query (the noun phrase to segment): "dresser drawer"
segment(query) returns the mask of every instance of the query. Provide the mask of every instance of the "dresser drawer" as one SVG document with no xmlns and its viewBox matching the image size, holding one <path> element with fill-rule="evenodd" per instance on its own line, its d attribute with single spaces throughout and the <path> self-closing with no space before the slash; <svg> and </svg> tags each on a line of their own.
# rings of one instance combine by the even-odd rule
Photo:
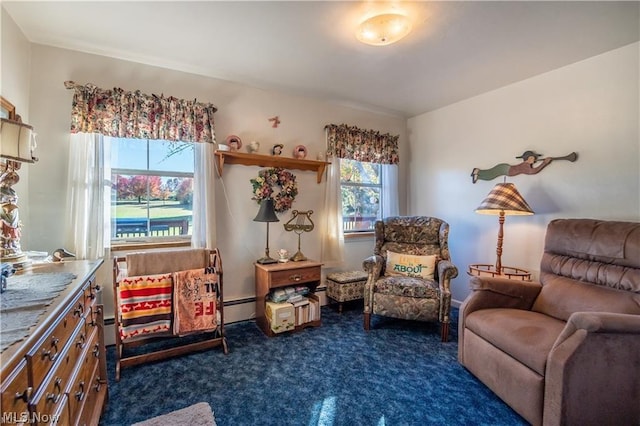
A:
<svg viewBox="0 0 640 426">
<path fill-rule="evenodd" d="M 92 384 L 92 380 L 98 361 L 97 352 L 99 356 L 98 333 L 96 329 L 91 335 L 90 341 L 88 342 L 76 367 L 69 387 L 67 391 L 69 398 L 70 417 L 74 419 L 78 417 L 90 393 Z"/>
<path fill-rule="evenodd" d="M 6 377 L 2 377 L 1 394 L 1 413 L 8 415 L 15 415 L 17 423 L 22 413 L 28 412 L 28 402 L 32 394 L 33 389 L 29 387 L 27 369 L 27 363 L 24 358 L 10 374 Z"/>
<path fill-rule="evenodd" d="M 321 271 L 320 267 L 307 267 L 309 268 L 289 269 L 290 270 L 275 271 L 271 272 L 271 288 L 299 284 L 307 282 L 319 281 L 321 278 Z"/>
<path fill-rule="evenodd" d="M 86 313 L 87 314 L 85 319 L 87 332 L 90 334 L 92 333 L 92 330 L 97 329 L 98 325 L 99 325 L 100 321 L 98 321 L 98 314 L 103 312 L 103 305 L 92 305 Z"/>
<path fill-rule="evenodd" d="M 107 396 L 107 387 L 106 368 L 101 367 L 101 362 L 103 359 L 101 352 L 105 350 L 100 341 L 100 335 L 98 334 L 88 352 L 85 366 L 84 364 L 87 387 L 84 405 L 78 418 L 77 426 L 94 426 L 98 421 L 100 412 L 96 412 L 94 408 L 97 404 L 101 406 L 101 401 L 105 401 Z"/>
<path fill-rule="evenodd" d="M 87 311 L 92 305 L 96 304 L 97 300 L 98 293 L 101 287 L 96 283 L 96 277 L 94 276 L 90 278 L 87 286 L 84 291 L 84 304 Z"/>
<path fill-rule="evenodd" d="M 87 391 L 85 404 L 77 423 L 80 426 L 94 426 L 98 421 L 100 413 L 95 411 L 94 407 L 101 401 L 106 400 L 107 387 L 106 378 L 98 376 L 100 369 L 96 363 L 96 368 L 89 383 L 90 385 Z"/>
<path fill-rule="evenodd" d="M 66 426 L 72 424 L 69 411 L 68 404 L 68 395 L 63 395 L 58 405 L 58 409 L 48 418 L 41 416 L 39 420 L 35 417 L 34 425 L 49 425 Z"/>
<path fill-rule="evenodd" d="M 73 341 L 69 341 L 67 345 L 57 355 L 56 360 L 52 369 L 44 379 L 41 386 L 36 390 L 30 406 L 33 412 L 42 414 L 51 415 L 55 414 L 59 409 L 61 400 L 71 382 L 70 378 L 75 369 L 80 357 L 77 351 L 74 349 L 76 346 Z M 84 330 L 84 324 L 81 324 L 77 331 Z"/>
<path fill-rule="evenodd" d="M 84 303 L 77 300 L 67 312 L 67 313 L 52 326 L 51 331 L 44 336 L 27 354 L 30 364 L 32 379 L 32 383 L 40 383 L 51 369 L 59 355 L 63 347 L 65 347 L 71 338 L 72 334 L 75 333 L 80 326 L 84 328 Z"/>
</svg>

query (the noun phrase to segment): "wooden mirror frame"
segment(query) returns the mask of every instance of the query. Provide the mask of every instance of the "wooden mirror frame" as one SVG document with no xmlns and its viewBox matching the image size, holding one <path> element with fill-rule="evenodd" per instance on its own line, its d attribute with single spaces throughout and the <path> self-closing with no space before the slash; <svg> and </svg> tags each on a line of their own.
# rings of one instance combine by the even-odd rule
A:
<svg viewBox="0 0 640 426">
<path fill-rule="evenodd" d="M 0 112 L 0 116 L 3 118 L 7 118 L 11 120 L 16 120 L 15 106 L 3 97 L 0 97 L 0 104 L 1 109 Z"/>
</svg>

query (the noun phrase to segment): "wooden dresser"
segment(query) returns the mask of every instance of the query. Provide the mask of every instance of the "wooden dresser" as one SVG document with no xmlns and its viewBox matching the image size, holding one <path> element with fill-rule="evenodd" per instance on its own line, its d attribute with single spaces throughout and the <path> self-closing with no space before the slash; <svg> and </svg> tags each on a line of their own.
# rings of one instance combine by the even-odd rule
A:
<svg viewBox="0 0 640 426">
<path fill-rule="evenodd" d="M 25 339 L 10 346 L 0 354 L 1 360 L 0 386 L 1 396 L 2 422 L 22 424 L 97 425 L 108 396 L 104 339 L 103 306 L 97 303 L 97 294 L 100 288 L 96 281 L 96 272 L 103 260 L 93 261 L 72 261 L 38 266 L 24 273 L 37 274 L 51 272 L 69 272 L 78 276 L 52 302 Z"/>
</svg>

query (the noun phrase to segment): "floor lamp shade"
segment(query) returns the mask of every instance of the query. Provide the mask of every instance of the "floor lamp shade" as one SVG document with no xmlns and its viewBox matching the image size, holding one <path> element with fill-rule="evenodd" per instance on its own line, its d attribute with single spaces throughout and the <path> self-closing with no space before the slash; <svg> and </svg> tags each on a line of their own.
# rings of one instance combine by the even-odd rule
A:
<svg viewBox="0 0 640 426">
<path fill-rule="evenodd" d="M 257 222 L 267 222 L 266 246 L 265 251 L 265 256 L 257 260 L 257 263 L 264 264 L 276 263 L 278 261 L 270 257 L 269 250 L 269 222 L 280 222 L 275 212 L 275 205 L 273 199 L 268 198 L 262 200 L 260 204 L 260 208 L 256 216 L 253 220 Z"/>
<path fill-rule="evenodd" d="M 532 215 L 534 212 L 518 191 L 513 183 L 498 183 L 491 191 L 474 212 L 484 214 L 491 214 L 498 215 L 502 212 L 506 215 Z"/>
<path fill-rule="evenodd" d="M 491 191 L 475 211 L 476 213 L 485 214 L 499 215 L 499 229 L 496 252 L 497 256 L 495 268 L 497 273 L 501 274 L 502 270 L 501 256 L 502 254 L 502 245 L 504 236 L 503 227 L 506 215 L 534 215 L 533 211 L 518 191 L 513 183 L 500 183 L 495 185 Z"/>
</svg>

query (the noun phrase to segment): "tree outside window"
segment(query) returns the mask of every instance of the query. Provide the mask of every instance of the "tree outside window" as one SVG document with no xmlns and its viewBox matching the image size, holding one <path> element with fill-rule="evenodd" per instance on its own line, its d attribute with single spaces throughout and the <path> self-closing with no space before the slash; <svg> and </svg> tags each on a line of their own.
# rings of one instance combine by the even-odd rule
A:
<svg viewBox="0 0 640 426">
<path fill-rule="evenodd" d="M 382 195 L 382 185 L 381 164 L 362 162 L 346 159 L 340 159 L 341 188 L 342 200 L 343 229 L 344 233 L 352 233 L 372 231 L 376 220 L 380 218 L 380 202 Z"/>
<path fill-rule="evenodd" d="M 111 150 L 111 168 L 112 190 L 111 204 L 112 240 L 119 240 L 187 237 L 191 235 L 193 210 L 194 152 L 190 143 L 138 139 L 110 138 Z"/>
</svg>

